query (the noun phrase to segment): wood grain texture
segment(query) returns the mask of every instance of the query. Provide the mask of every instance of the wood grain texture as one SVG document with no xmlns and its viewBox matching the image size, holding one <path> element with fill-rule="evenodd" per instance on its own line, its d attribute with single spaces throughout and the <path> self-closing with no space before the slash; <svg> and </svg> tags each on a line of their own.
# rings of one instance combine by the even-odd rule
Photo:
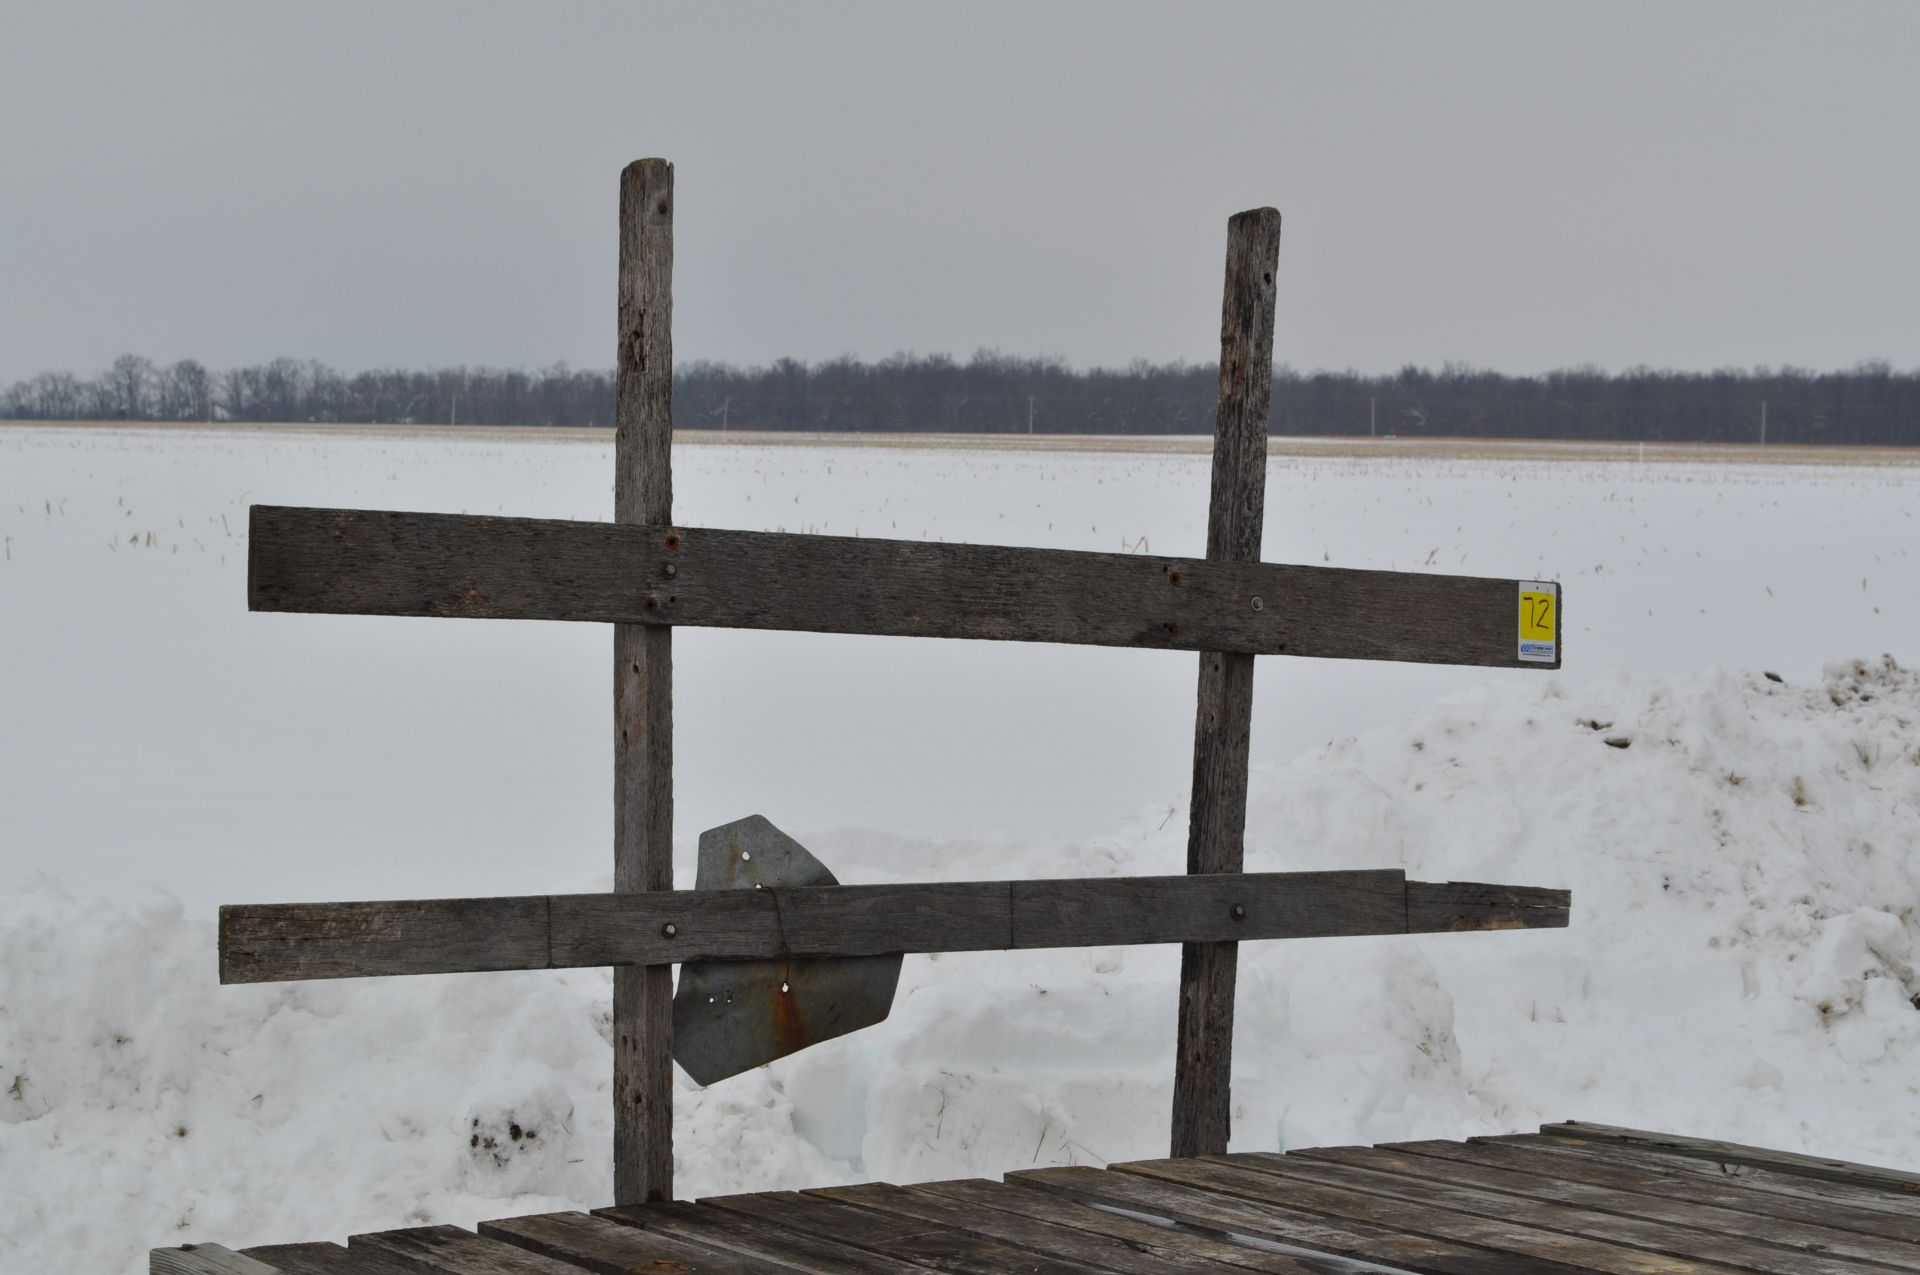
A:
<svg viewBox="0 0 1920 1275">
<path fill-rule="evenodd" d="M 428 1226 L 349 1236 L 349 1253 L 356 1255 L 368 1253 L 410 1264 L 424 1274 L 443 1272 L 449 1275 L 581 1275 L 578 1267 L 452 1226 Z"/>
<path fill-rule="evenodd" d="M 1207 547 L 1209 562 L 1256 563 L 1261 557 L 1277 270 L 1281 220 L 1277 211 L 1267 208 L 1237 214 L 1229 223 L 1221 329 L 1221 362 L 1213 447 Z M 1242 864 L 1255 656 L 1216 647 L 1203 652 L 1199 661 L 1187 869 L 1191 873 L 1239 872 Z M 1171 1144 L 1174 1156 L 1225 1152 L 1230 1134 L 1230 1081 L 1238 949 L 1230 942 L 1184 945 L 1179 988 Z M 1250 614 L 1265 615 L 1265 597 L 1247 600 Z"/>
<path fill-rule="evenodd" d="M 1571 892 L 1558 889 L 1465 882 L 1408 882 L 1408 933 L 1547 928 L 1565 928 L 1570 922 Z"/>
<path fill-rule="evenodd" d="M 249 602 L 255 611 L 621 623 L 1082 644 L 1146 649 L 1291 655 L 1552 670 L 1557 664 L 1523 664 L 1516 658 L 1517 580 L 1011 547 L 612 523 L 255 505 L 250 509 Z"/>
<path fill-rule="evenodd" d="M 1594 1269 L 1528 1254 L 1524 1256 L 1403 1227 L 1385 1209 L 1370 1209 L 1364 1196 L 1347 1215 L 1316 1210 L 1311 1201 L 1299 1206 L 1251 1200 L 1200 1185 L 1088 1168 L 1055 1168 L 1007 1174 L 1007 1183 L 1060 1195 L 1100 1207 L 1115 1208 L 1211 1232 L 1248 1236 L 1431 1275 L 1573 1275 Z"/>
<path fill-rule="evenodd" d="M 615 523 L 644 526 L 671 523 L 673 166 L 663 160 L 647 159 L 630 164 L 621 175 L 619 216 L 618 352 L 616 366 Z M 615 892 L 660 891 L 672 889 L 672 645 L 670 628 L 621 622 L 614 633 L 615 767 Z M 621 967 L 615 969 L 613 996 L 614 1074 L 614 1190 L 617 1203 L 633 1203 L 672 1198 L 672 1137 L 671 976 L 664 967 Z"/>
<path fill-rule="evenodd" d="M 1273 1176 L 1275 1198 L 1291 1198 L 1304 1185 L 1359 1191 L 1397 1203 L 1445 1209 L 1464 1216 L 1641 1250 L 1655 1261 L 1727 1266 L 1772 1275 L 1858 1275 L 1864 1262 L 1801 1245 L 1804 1232 L 1772 1227 L 1758 1220 L 1741 1235 L 1715 1229 L 1719 1211 L 1674 1204 L 1668 1213 L 1698 1214 L 1691 1222 L 1652 1218 L 1643 1213 L 1622 1213 L 1564 1201 L 1523 1197 L 1467 1181 L 1464 1173 L 1455 1178 L 1411 1177 L 1342 1160 L 1255 1152 L 1214 1162 Z"/>
<path fill-rule="evenodd" d="M 1920 1197 L 1920 1174 L 1883 1167 L 1731 1143 L 1586 1122 L 1566 1122 L 1540 1126 L 1543 1135 L 1614 1143 L 1699 1159 L 1708 1159 L 1727 1164 L 1746 1165 L 1817 1179 L 1864 1186 Z"/>
<path fill-rule="evenodd" d="M 1249 1269 L 1275 1275 L 1330 1275 L 1330 1263 L 1323 1255 L 1300 1256 L 1252 1247 L 1140 1217 L 1086 1205 L 1065 1196 L 981 1180 L 962 1180 L 919 1184 L 910 1190 L 950 1198 L 976 1207 L 1060 1225 L 1109 1240 L 1117 1240 L 1137 1252 L 1181 1262 L 1214 1262 L 1241 1270 Z M 1345 1275 L 1358 1275 L 1363 1272 L 1389 1272 L 1389 1268 L 1347 1258 L 1339 1269 Z"/>
<path fill-rule="evenodd" d="M 632 1271 L 668 1275 L 780 1275 L 793 1270 L 768 1261 L 624 1225 L 599 1217 L 577 1212 L 526 1216 L 481 1223 L 478 1228 L 482 1236 L 521 1247 L 602 1275 L 631 1275 Z"/>
<path fill-rule="evenodd" d="M 276 1268 L 284 1275 L 419 1275 L 420 1267 L 395 1257 L 381 1256 L 365 1251 L 353 1253 L 343 1246 L 328 1242 L 254 1247 L 244 1250 L 245 1254 Z"/>
<path fill-rule="evenodd" d="M 830 1200 L 786 1191 L 719 1197 L 701 1200 L 701 1207 L 754 1218 L 794 1231 L 954 1275 L 1097 1275 L 1097 1267 L 1028 1252 L 986 1238 L 934 1224 L 850 1206 Z"/>
<path fill-rule="evenodd" d="M 1920 1263 L 1920 1209 L 1897 1213 L 1834 1199 L 1771 1190 L 1753 1180 L 1753 1174 L 1736 1177 L 1691 1173 L 1668 1166 L 1622 1158 L 1593 1143 L 1577 1150 L 1489 1141 L 1452 1142 L 1422 1141 L 1382 1145 L 1382 1150 L 1431 1158 L 1438 1162 L 1514 1170 L 1545 1179 L 1579 1183 L 1729 1209 L 1760 1216 L 1833 1227 L 1905 1242 L 1916 1263 Z"/>
<path fill-rule="evenodd" d="M 1829 1257 L 1920 1269 L 1920 1250 L 1911 1243 L 1861 1234 L 1824 1223 L 1795 1220 L 1773 1213 L 1764 1216 L 1695 1199 L 1684 1199 L 1539 1174 L 1527 1168 L 1437 1158 L 1400 1152 L 1388 1148 L 1340 1147 L 1296 1151 L 1284 1158 L 1291 1161 L 1323 1162 L 1394 1175 L 1407 1180 L 1422 1198 L 1430 1198 L 1422 1183 L 1487 1192 L 1487 1207 L 1496 1209 L 1501 1195 L 1637 1220 L 1670 1224 L 1685 1231 L 1667 1234 L 1661 1243 L 1665 1251 L 1731 1261 L 1750 1240 Z M 1610 1223 L 1582 1221 L 1578 1229 L 1607 1238 Z"/>
<path fill-rule="evenodd" d="M 922 1223 L 1045 1258 L 1077 1262 L 1114 1275 L 1182 1275 L 1186 1272 L 1233 1272 L 1237 1270 L 1187 1255 L 1174 1259 L 1141 1250 L 1114 1237 L 1094 1235 L 1052 1222 L 968 1204 L 930 1193 L 878 1183 L 810 1191 L 806 1194 Z"/>
<path fill-rule="evenodd" d="M 227 1249 L 217 1244 L 202 1244 L 150 1250 L 149 1275 L 278 1275 L 277 1268 L 255 1259 Z"/>
<path fill-rule="evenodd" d="M 1422 886 L 1391 869 L 1307 872 L 674 891 L 442 900 L 224 906 L 220 911 L 221 976 L 228 983 L 528 968 L 669 964 L 695 960 L 757 960 L 908 953 L 1283 939 L 1407 933 L 1409 896 Z M 1464 930 L 1488 912 L 1468 901 L 1452 924 L 1426 913 L 1435 929 Z M 1518 916 L 1527 925 L 1565 925 L 1565 913 L 1536 908 Z M 1509 928 L 1516 919 L 1501 916 L 1496 927 Z"/>
<path fill-rule="evenodd" d="M 595 1214 L 654 1233 L 672 1235 L 693 1242 L 766 1260 L 817 1275 L 924 1275 L 933 1268 L 884 1255 L 751 1216 L 682 1203 L 597 1210 Z"/>
<path fill-rule="evenodd" d="M 1475 1138 L 1472 1142 L 1525 1147 L 1549 1153 L 1574 1156 L 1664 1174 L 1684 1175 L 1717 1183 L 1732 1182 L 1744 1190 L 1794 1198 L 1825 1205 L 1893 1213 L 1905 1218 L 1920 1218 L 1920 1203 L 1912 1194 L 1884 1190 L 1875 1187 L 1785 1173 L 1756 1166 L 1661 1152 L 1615 1143 L 1527 1134 Z"/>
<path fill-rule="evenodd" d="M 1330 1169 L 1324 1180 L 1297 1174 L 1283 1178 L 1218 1158 L 1193 1160 L 1160 1160 L 1113 1166 L 1114 1170 L 1265 1205 L 1309 1211 L 1339 1220 L 1364 1222 L 1404 1234 L 1481 1248 L 1532 1269 L 1540 1262 L 1617 1275 L 1690 1275 L 1741 1269 L 1740 1264 L 1698 1261 L 1528 1223 L 1519 1207 L 1509 1215 L 1489 1215 L 1452 1208 L 1435 1197 L 1415 1198 L 1378 1193 L 1343 1182 Z"/>
</svg>

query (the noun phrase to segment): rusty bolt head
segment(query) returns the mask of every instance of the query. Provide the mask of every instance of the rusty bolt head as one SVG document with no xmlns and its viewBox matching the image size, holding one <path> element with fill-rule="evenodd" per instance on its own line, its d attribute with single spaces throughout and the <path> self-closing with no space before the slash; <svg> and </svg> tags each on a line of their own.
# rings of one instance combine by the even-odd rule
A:
<svg viewBox="0 0 1920 1275">
<path fill-rule="evenodd" d="M 1178 570 L 1173 570 L 1168 573 L 1169 584 L 1176 587 L 1181 584 L 1182 576 Z"/>
<path fill-rule="evenodd" d="M 649 595 L 645 600 L 644 606 L 647 611 L 651 612 L 658 611 L 660 604 L 658 597 L 654 595 Z"/>
<path fill-rule="evenodd" d="M 660 929 L 663 936 L 670 939 L 677 936 L 677 927 L 675 923 L 671 922 L 665 922 Z"/>
<path fill-rule="evenodd" d="M 1245 921 L 1247 914 L 1247 910 L 1244 904 L 1236 903 L 1231 906 L 1230 912 L 1233 920 L 1238 921 Z"/>
<path fill-rule="evenodd" d="M 664 539 L 664 546 L 669 550 L 676 550 L 680 547 L 681 539 L 677 533 L 671 533 Z"/>
</svg>

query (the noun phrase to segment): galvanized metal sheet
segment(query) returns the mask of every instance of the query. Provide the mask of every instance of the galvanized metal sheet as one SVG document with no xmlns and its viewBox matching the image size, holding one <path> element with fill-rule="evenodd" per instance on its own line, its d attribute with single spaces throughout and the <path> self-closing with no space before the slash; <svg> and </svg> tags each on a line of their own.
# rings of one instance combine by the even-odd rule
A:
<svg viewBox="0 0 1920 1275">
<path fill-rule="evenodd" d="M 883 1021 L 889 1013 L 904 958 L 887 956 L 779 961 L 705 961 L 682 964 L 673 1005 L 674 1059 L 703 1087 L 819 1043 Z M 704 832 L 700 837 L 696 889 L 744 889 L 839 884 L 831 872 L 800 844 L 758 814 Z"/>
</svg>

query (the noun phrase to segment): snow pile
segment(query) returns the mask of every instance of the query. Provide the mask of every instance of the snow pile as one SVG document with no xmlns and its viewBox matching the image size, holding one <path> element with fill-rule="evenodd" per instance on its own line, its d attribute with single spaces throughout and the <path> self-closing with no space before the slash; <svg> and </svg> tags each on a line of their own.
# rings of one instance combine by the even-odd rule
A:
<svg viewBox="0 0 1920 1275">
<path fill-rule="evenodd" d="M 1410 719 L 1255 774 L 1248 832 L 1249 870 L 1403 866 L 1411 877 L 1570 886 L 1576 902 L 1571 930 L 1257 944 L 1242 948 L 1235 1081 L 1235 1145 L 1250 1149 L 1509 1131 L 1564 1117 L 1642 1125 L 1920 1168 L 1920 1104 L 1911 1085 L 1920 1025 L 1915 909 L 1920 883 L 1920 677 L 1887 659 L 1834 665 L 1815 686 L 1741 673 L 1490 685 L 1446 698 Z M 138 1272 L 147 1246 L 205 1238 L 250 1245 L 606 1202 L 609 1197 L 609 976 L 603 970 L 217 988 L 212 927 L 166 902 L 131 908 L 74 900 L 42 878 L 0 901 L 0 1266 Z M 676 1131 L 682 1195 L 881 1179 L 912 1180 L 1165 1153 L 1177 952 L 1140 948 L 910 957 L 890 1021 L 702 1092 L 682 1080 Z M 1111 836 L 1078 843 L 919 841 L 875 833 L 793 831 L 847 882 L 1168 872 L 1182 863 L 1186 812 L 1160 804 Z"/>
</svg>

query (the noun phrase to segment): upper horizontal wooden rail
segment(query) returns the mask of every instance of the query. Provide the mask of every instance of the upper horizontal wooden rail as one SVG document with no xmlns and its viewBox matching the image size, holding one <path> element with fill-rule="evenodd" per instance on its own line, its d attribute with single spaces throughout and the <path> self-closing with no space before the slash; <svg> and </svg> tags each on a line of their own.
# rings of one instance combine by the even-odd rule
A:
<svg viewBox="0 0 1920 1275">
<path fill-rule="evenodd" d="M 250 517 L 249 600 L 252 610 L 610 622 L 1027 641 L 1545 669 L 1560 667 L 1517 658 L 1518 580 L 1011 547 L 461 515 L 255 506 Z"/>
<path fill-rule="evenodd" d="M 1400 870 L 1378 870 L 677 891 L 403 901 L 225 906 L 220 909 L 220 979 L 226 983 L 493 970 L 965 951 L 1273 939 L 1566 926 L 1570 897 L 1566 891 L 1493 885 L 1408 882 Z"/>
</svg>

